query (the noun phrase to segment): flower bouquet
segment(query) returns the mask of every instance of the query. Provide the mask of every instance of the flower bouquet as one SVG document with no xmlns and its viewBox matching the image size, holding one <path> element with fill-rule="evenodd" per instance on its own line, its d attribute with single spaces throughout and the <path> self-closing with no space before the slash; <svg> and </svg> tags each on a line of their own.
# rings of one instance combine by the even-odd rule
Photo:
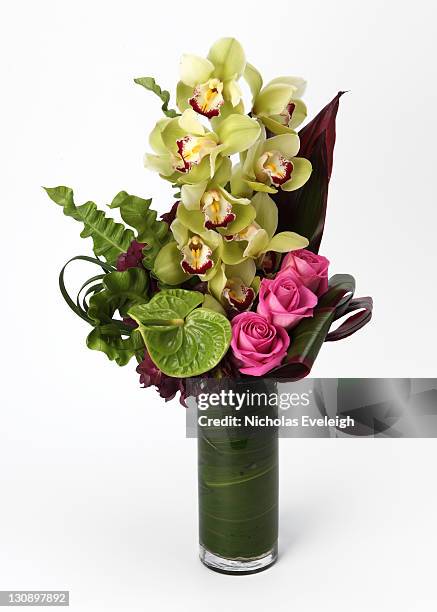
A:
<svg viewBox="0 0 437 612">
<path fill-rule="evenodd" d="M 60 290 L 71 309 L 92 327 L 86 341 L 89 348 L 100 351 L 121 366 L 136 358 L 142 385 L 154 385 L 166 401 L 180 392 L 183 403 L 193 381 L 200 386 L 206 379 L 223 388 L 274 390 L 277 379 L 296 380 L 308 375 L 324 341 L 338 340 L 351 335 L 370 320 L 373 305 L 370 298 L 353 299 L 354 277 L 338 274 L 328 280 L 329 261 L 318 253 L 324 226 L 335 139 L 335 120 L 341 92 L 303 129 L 295 131 L 306 120 L 307 110 L 302 99 L 306 81 L 296 77 L 277 77 L 264 85 L 260 72 L 248 61 L 238 40 L 223 37 L 212 46 L 206 58 L 184 54 L 180 66 L 180 79 L 176 88 L 177 110 L 169 108 L 170 95 L 149 76 L 134 81 L 159 96 L 163 113 L 150 134 L 151 153 L 145 154 L 145 166 L 156 172 L 174 189 L 172 209 L 158 219 L 150 200 L 121 191 L 108 206 L 120 214 L 123 224 L 106 215 L 92 202 L 76 205 L 72 189 L 62 186 L 45 189 L 52 200 L 63 208 L 64 214 L 84 224 L 81 236 L 92 238 L 95 257 L 78 256 L 66 263 L 59 276 Z M 275 561 L 277 553 L 277 502 L 278 490 L 277 435 L 274 431 L 257 432 L 233 426 L 206 431 L 199 426 L 199 506 L 201 559 L 213 569 L 239 574 L 261 570 Z M 97 265 L 102 271 L 88 278 L 74 300 L 65 288 L 64 268 L 77 259 Z M 243 103 L 242 82 L 250 93 L 249 113 Z M 338 318 L 345 319 L 334 331 L 329 329 Z M 265 405 L 265 414 L 275 409 Z"/>
</svg>

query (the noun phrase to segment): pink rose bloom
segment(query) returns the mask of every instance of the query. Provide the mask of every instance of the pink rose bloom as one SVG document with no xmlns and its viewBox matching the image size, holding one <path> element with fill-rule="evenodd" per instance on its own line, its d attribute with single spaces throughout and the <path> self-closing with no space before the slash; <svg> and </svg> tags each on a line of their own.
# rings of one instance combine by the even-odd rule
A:
<svg viewBox="0 0 437 612">
<path fill-rule="evenodd" d="M 313 316 L 313 309 L 316 305 L 318 301 L 317 296 L 303 284 L 297 273 L 292 268 L 286 268 L 278 273 L 274 279 L 270 279 L 264 278 L 261 282 L 259 292 L 259 301 L 257 312 L 266 318 L 276 326 L 284 327 L 289 329 L 294 326 L 303 318 Z"/>
<path fill-rule="evenodd" d="M 290 268 L 296 271 L 301 279 L 302 283 L 317 295 L 319 296 L 326 292 L 328 288 L 328 271 L 329 263 L 328 259 L 322 256 L 315 254 L 308 250 L 304 249 L 300 249 L 288 253 L 285 257 L 281 266 L 281 270 Z"/>
<path fill-rule="evenodd" d="M 256 376 L 261 376 L 280 364 L 285 356 L 290 343 L 290 339 L 285 329 L 268 322 L 263 316 L 253 312 L 243 312 L 232 319 L 232 336 L 231 345 L 234 355 L 241 363 L 239 369 L 241 373 Z"/>
</svg>

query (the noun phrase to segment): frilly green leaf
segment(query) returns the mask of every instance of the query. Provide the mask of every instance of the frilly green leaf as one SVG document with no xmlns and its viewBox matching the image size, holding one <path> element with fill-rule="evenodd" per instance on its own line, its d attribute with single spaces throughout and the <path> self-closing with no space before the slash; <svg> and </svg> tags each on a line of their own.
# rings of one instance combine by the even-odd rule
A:
<svg viewBox="0 0 437 612">
<path fill-rule="evenodd" d="M 170 94 L 167 90 L 162 90 L 160 86 L 156 82 L 154 78 L 150 77 L 143 77 L 139 78 L 135 78 L 134 82 L 142 86 L 146 89 L 153 92 L 160 98 L 163 103 L 161 108 L 165 116 L 172 118 L 179 115 L 176 110 L 168 108 L 170 98 Z"/>
<path fill-rule="evenodd" d="M 63 207 L 64 214 L 71 217 L 84 224 L 84 228 L 80 236 L 84 238 L 91 237 L 93 241 L 93 248 L 95 255 L 104 257 L 108 262 L 112 264 L 116 263 L 118 256 L 127 251 L 134 237 L 133 232 L 111 218 L 107 217 L 103 211 L 98 210 L 96 204 L 90 201 L 78 206 L 74 202 L 74 196 L 72 188 L 62 186 L 51 188 L 44 188 L 48 195 L 54 202 Z"/>
<path fill-rule="evenodd" d="M 119 208 L 122 219 L 137 231 L 136 241 L 147 244 L 143 251 L 144 256 L 143 265 L 148 269 L 152 269 L 158 253 L 164 244 L 166 244 L 170 236 L 167 223 L 157 220 L 157 211 L 150 209 L 151 199 L 144 199 L 134 195 L 131 195 L 124 191 L 120 191 L 115 197 L 109 208 Z"/>
</svg>

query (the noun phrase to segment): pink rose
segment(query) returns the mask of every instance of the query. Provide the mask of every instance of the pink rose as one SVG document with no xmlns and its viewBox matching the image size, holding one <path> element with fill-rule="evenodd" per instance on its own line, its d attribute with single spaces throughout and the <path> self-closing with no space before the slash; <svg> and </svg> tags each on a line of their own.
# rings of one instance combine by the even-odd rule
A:
<svg viewBox="0 0 437 612">
<path fill-rule="evenodd" d="M 285 329 L 268 322 L 263 316 L 253 312 L 243 312 L 232 319 L 232 336 L 231 345 L 234 355 L 241 362 L 240 373 L 256 376 L 261 376 L 280 364 L 285 356 L 290 343 L 290 339 Z"/>
<path fill-rule="evenodd" d="M 259 301 L 257 312 L 266 318 L 276 326 L 290 328 L 294 326 L 303 318 L 313 316 L 313 309 L 316 305 L 318 300 L 316 295 L 304 285 L 296 272 L 290 268 L 286 268 L 278 273 L 274 279 L 270 279 L 264 278 L 261 282 L 259 292 Z"/>
<path fill-rule="evenodd" d="M 288 253 L 285 257 L 281 266 L 281 270 L 288 268 L 295 270 L 301 279 L 302 283 L 317 295 L 319 296 L 326 292 L 328 288 L 328 271 L 329 263 L 328 259 L 322 256 L 315 254 L 308 250 L 304 249 L 300 249 Z"/>
</svg>

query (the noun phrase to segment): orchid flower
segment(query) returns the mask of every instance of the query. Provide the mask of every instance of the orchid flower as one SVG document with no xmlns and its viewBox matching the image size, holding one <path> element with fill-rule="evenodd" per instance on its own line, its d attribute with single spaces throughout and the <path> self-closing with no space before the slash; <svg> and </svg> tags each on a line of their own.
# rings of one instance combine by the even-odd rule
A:
<svg viewBox="0 0 437 612">
<path fill-rule="evenodd" d="M 265 254 L 270 251 L 283 253 L 307 247 L 309 241 L 295 232 L 286 231 L 275 234 L 278 223 L 278 211 L 276 205 L 267 193 L 259 192 L 252 199 L 251 204 L 255 211 L 255 219 L 243 229 L 231 236 L 224 237 L 221 253 L 221 258 L 225 264 L 236 265 L 248 258 L 254 259 L 261 264 Z"/>
<path fill-rule="evenodd" d="M 222 161 L 223 156 L 227 156 L 245 151 L 252 146 L 259 136 L 260 128 L 256 120 L 244 115 L 230 115 L 221 123 L 216 132 L 208 132 L 197 118 L 196 113 L 191 109 L 187 109 L 182 115 L 171 119 L 166 118 L 159 121 L 150 135 L 149 142 L 155 154 L 146 154 L 144 162 L 146 167 L 158 172 L 164 178 L 174 183 L 183 184 L 193 184 L 207 180 L 212 177 Z"/>
<path fill-rule="evenodd" d="M 211 47 L 207 59 L 194 55 L 184 55 L 181 60 L 180 69 L 180 80 L 177 87 L 177 105 L 182 112 L 191 107 L 198 113 L 210 119 L 221 115 L 223 111 L 230 112 L 243 112 L 241 101 L 242 94 L 238 81 L 245 71 L 246 61 L 244 52 L 239 42 L 233 38 L 222 38 Z"/>
<path fill-rule="evenodd" d="M 301 98 L 305 90 L 306 83 L 301 77 L 279 77 L 269 82 L 264 88 L 259 91 L 253 91 L 254 95 L 252 115 L 258 117 L 269 131 L 276 135 L 283 134 L 293 133 L 296 127 L 300 125 L 305 119 L 307 114 L 307 109 Z"/>
<path fill-rule="evenodd" d="M 224 307 L 227 311 L 236 311 L 241 312 L 249 309 L 253 303 L 257 293 L 256 270 L 255 262 L 250 258 L 241 263 L 236 265 L 228 265 L 222 264 L 216 274 L 208 283 L 208 290 Z"/>
<path fill-rule="evenodd" d="M 263 135 L 248 151 L 243 162 L 236 166 L 231 181 L 233 192 L 243 197 L 251 190 L 269 193 L 276 193 L 280 187 L 283 191 L 293 191 L 303 186 L 310 177 L 312 168 L 310 161 L 304 158 L 296 157 L 300 144 L 299 137 L 294 133 L 287 133 L 267 138 Z"/>
</svg>

